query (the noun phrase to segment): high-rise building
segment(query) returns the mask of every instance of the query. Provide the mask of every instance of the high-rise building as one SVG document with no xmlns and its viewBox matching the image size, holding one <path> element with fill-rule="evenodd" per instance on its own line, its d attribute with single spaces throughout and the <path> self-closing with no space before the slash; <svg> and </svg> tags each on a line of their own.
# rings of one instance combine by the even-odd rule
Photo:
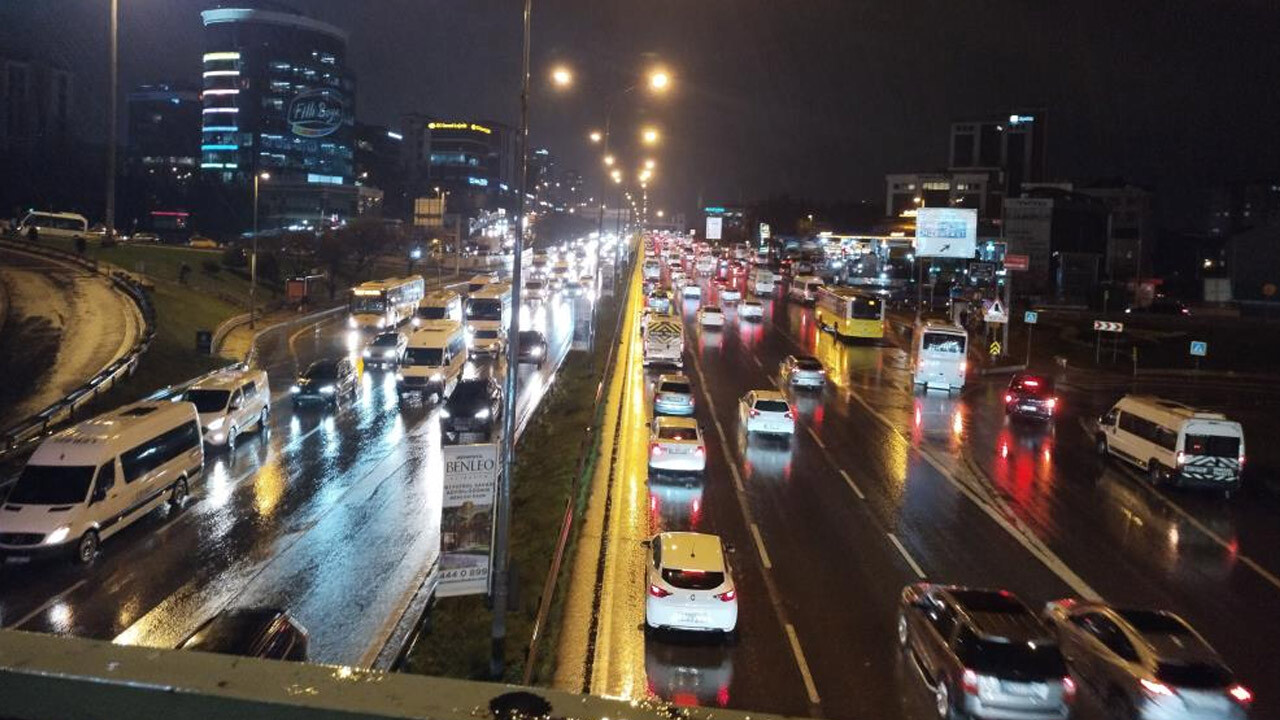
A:
<svg viewBox="0 0 1280 720">
<path fill-rule="evenodd" d="M 514 213 L 518 181 L 516 132 L 512 127 L 498 122 L 432 118 L 418 113 L 404 116 L 401 129 L 408 188 L 415 198 L 447 193 L 447 212 L 472 219 L 501 211 Z"/>
<path fill-rule="evenodd" d="M 201 170 L 228 185 L 250 187 L 255 174 L 269 172 L 270 180 L 261 185 L 261 227 L 299 226 L 312 227 L 357 214 L 359 194 L 353 169 L 354 81 L 346 66 L 347 33 L 333 25 L 299 14 L 274 3 L 258 2 L 203 11 L 206 40 L 203 66 Z"/>
<path fill-rule="evenodd" d="M 15 151 L 41 145 L 48 146 L 68 142 L 70 134 L 70 117 L 73 102 L 72 87 L 72 74 L 67 70 L 42 61 L 0 56 L 0 151 Z"/>
<path fill-rule="evenodd" d="M 125 182 L 121 189 L 117 218 L 129 222 L 128 228 L 158 229 L 155 218 L 184 218 L 190 189 L 194 185 L 200 159 L 201 102 L 198 90 L 169 84 L 142 85 L 127 96 L 127 146 L 124 167 Z"/>
<path fill-rule="evenodd" d="M 951 124 L 949 169 L 953 172 L 995 171 L 999 176 L 1001 189 L 1006 197 L 1016 197 L 1021 194 L 1023 184 L 1043 181 L 1046 177 L 1046 148 L 1047 114 L 1043 109 L 1031 110 L 1015 110 L 1006 117 L 957 122 Z"/>
</svg>

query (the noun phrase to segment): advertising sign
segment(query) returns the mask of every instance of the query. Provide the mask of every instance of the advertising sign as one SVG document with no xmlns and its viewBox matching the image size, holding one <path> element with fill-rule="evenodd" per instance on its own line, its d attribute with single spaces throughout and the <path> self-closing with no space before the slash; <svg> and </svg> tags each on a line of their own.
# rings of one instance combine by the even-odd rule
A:
<svg viewBox="0 0 1280 720">
<path fill-rule="evenodd" d="M 342 98 L 336 93 L 327 89 L 315 89 L 301 92 L 294 97 L 290 103 L 288 111 L 288 120 L 294 134 L 303 137 L 323 137 L 331 134 L 340 128 L 343 122 L 344 106 Z"/>
<path fill-rule="evenodd" d="M 1021 270 L 1028 275 L 1019 280 L 1019 287 L 1032 294 L 1047 291 L 1050 268 L 1050 246 L 1052 230 L 1053 200 L 1046 198 L 1005 198 L 1004 203 L 1004 233 L 1008 251 L 1005 257 L 1005 267 L 1009 270 L 1019 270 L 1012 265 L 1019 264 L 1020 255 L 1026 257 L 1026 267 Z"/>
<path fill-rule="evenodd" d="M 441 446 L 444 468 L 444 496 L 441 526 L 441 571 L 438 596 L 447 597 L 488 593 L 489 586 L 494 505 L 499 468 L 497 443 Z"/>
<path fill-rule="evenodd" d="M 766 240 L 771 238 L 771 226 L 767 223 L 760 223 L 759 228 L 759 235 L 761 240 Z"/>
<path fill-rule="evenodd" d="M 1004 266 L 1007 271 L 1027 271 L 1029 266 L 1029 258 L 1027 255 L 1013 254 L 1006 254 L 1004 258 Z"/>
<path fill-rule="evenodd" d="M 718 240 L 722 239 L 723 218 L 719 217 L 706 217 L 706 227 L 705 240 Z"/>
<path fill-rule="evenodd" d="M 916 256 L 928 257 L 974 258 L 976 252 L 977 228 L 977 210 L 965 208 L 935 208 L 926 207 L 918 209 L 916 229 Z"/>
</svg>

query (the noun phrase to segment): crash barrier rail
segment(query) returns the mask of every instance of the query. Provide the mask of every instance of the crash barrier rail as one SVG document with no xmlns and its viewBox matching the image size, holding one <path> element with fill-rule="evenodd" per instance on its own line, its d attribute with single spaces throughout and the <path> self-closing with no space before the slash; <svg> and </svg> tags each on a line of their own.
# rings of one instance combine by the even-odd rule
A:
<svg viewBox="0 0 1280 720">
<path fill-rule="evenodd" d="M 777 716 L 720 709 L 676 708 L 656 700 L 637 703 L 547 689 L 357 669 L 348 667 L 265 660 L 209 653 L 117 645 L 101 640 L 0 630 L 0 697 L 4 698 L 3 716 L 16 720 L 81 717 L 126 717 L 138 720 L 272 718 L 276 720 L 382 719 L 457 720 L 518 720 L 522 718 L 548 718 L 652 720 L 748 720 L 774 720 Z"/>
<path fill-rule="evenodd" d="M 0 437 L 0 462 L 29 448 L 45 434 L 58 425 L 74 419 L 79 410 L 122 379 L 132 375 L 143 353 L 147 351 L 155 335 L 155 313 L 149 298 L 137 277 L 114 266 L 59 249 L 8 239 L 0 239 L 0 247 L 45 257 L 78 266 L 109 279 L 117 290 L 128 296 L 137 307 L 144 320 L 143 332 L 133 347 L 123 356 L 113 362 L 65 397 L 10 427 Z"/>
<path fill-rule="evenodd" d="M 615 370 L 614 356 L 622 340 L 623 316 L 627 307 L 627 293 L 630 287 L 632 270 L 631 264 L 624 264 L 618 276 L 627 280 L 614 288 L 614 296 L 619 304 L 615 321 L 614 340 L 610 344 L 604 366 L 605 372 L 597 388 L 594 398 L 596 412 L 591 425 L 586 428 L 579 446 L 579 458 L 574 477 L 574 483 L 567 498 L 561 526 L 551 564 L 545 579 L 538 609 L 533 625 L 521 683 L 527 685 L 531 683 L 544 630 L 556 591 L 565 553 L 573 524 L 576 519 L 575 500 L 593 467 L 600 441 L 598 430 L 601 426 L 605 405 L 603 396 L 613 377 Z"/>
</svg>

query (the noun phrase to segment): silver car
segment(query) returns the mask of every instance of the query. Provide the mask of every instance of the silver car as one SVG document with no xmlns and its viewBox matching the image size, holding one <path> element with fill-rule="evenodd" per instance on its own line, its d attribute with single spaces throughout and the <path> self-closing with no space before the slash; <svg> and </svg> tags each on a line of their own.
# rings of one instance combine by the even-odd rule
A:
<svg viewBox="0 0 1280 720">
<path fill-rule="evenodd" d="M 688 377 L 676 374 L 666 374 L 659 377 L 655 386 L 654 403 L 655 414 L 688 416 L 694 413 L 695 404 L 691 382 Z"/>
<path fill-rule="evenodd" d="M 1067 599 L 1047 603 L 1043 617 L 1058 635 L 1058 640 L 1074 676 L 1105 705 L 1111 717 L 1144 720 L 1242 720 L 1247 717 L 1253 694 L 1237 681 L 1213 648 L 1178 616 L 1162 611 L 1114 608 L 1103 603 Z"/>
<path fill-rule="evenodd" d="M 822 388 L 826 380 L 826 372 L 821 362 L 814 357 L 806 356 L 788 355 L 780 364 L 780 375 L 784 383 L 796 387 Z"/>
</svg>

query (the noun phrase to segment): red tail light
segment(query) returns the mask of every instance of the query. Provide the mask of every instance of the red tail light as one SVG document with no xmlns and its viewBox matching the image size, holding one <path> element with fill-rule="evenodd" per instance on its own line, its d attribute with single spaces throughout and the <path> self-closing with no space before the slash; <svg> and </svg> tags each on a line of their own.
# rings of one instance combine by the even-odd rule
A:
<svg viewBox="0 0 1280 720">
<path fill-rule="evenodd" d="M 1232 685 L 1227 689 L 1227 693 L 1235 700 L 1242 705 L 1247 705 L 1251 703 L 1253 699 L 1253 693 L 1243 686 L 1237 683 Z"/>
<path fill-rule="evenodd" d="M 723 602 L 731 602 L 737 599 L 736 589 L 733 589 L 713 596 Z"/>
<path fill-rule="evenodd" d="M 759 416 L 760 412 L 753 408 L 749 410 L 749 416 L 754 418 Z"/>
<path fill-rule="evenodd" d="M 1073 679 L 1069 676 L 1064 676 L 1062 679 L 1062 685 L 1064 701 L 1069 704 L 1074 702 L 1076 695 L 1077 688 Z"/>
<path fill-rule="evenodd" d="M 650 450 L 651 455 L 661 455 L 664 451 L 662 447 L 659 443 L 655 442 L 651 443 Z"/>
<path fill-rule="evenodd" d="M 978 675 L 974 670 L 966 668 L 963 672 L 962 677 L 962 689 L 965 694 L 974 695 L 978 694 L 979 690 L 978 685 Z"/>
<path fill-rule="evenodd" d="M 788 411 L 783 415 L 788 419 L 794 420 L 797 415 L 796 410 L 794 406 L 789 406 Z"/>
<path fill-rule="evenodd" d="M 650 595 L 656 598 L 663 598 L 671 595 L 672 593 L 656 585 L 651 583 L 648 590 Z"/>
<path fill-rule="evenodd" d="M 694 454 L 700 457 L 705 455 L 705 447 L 700 445 L 694 448 Z"/>
</svg>

